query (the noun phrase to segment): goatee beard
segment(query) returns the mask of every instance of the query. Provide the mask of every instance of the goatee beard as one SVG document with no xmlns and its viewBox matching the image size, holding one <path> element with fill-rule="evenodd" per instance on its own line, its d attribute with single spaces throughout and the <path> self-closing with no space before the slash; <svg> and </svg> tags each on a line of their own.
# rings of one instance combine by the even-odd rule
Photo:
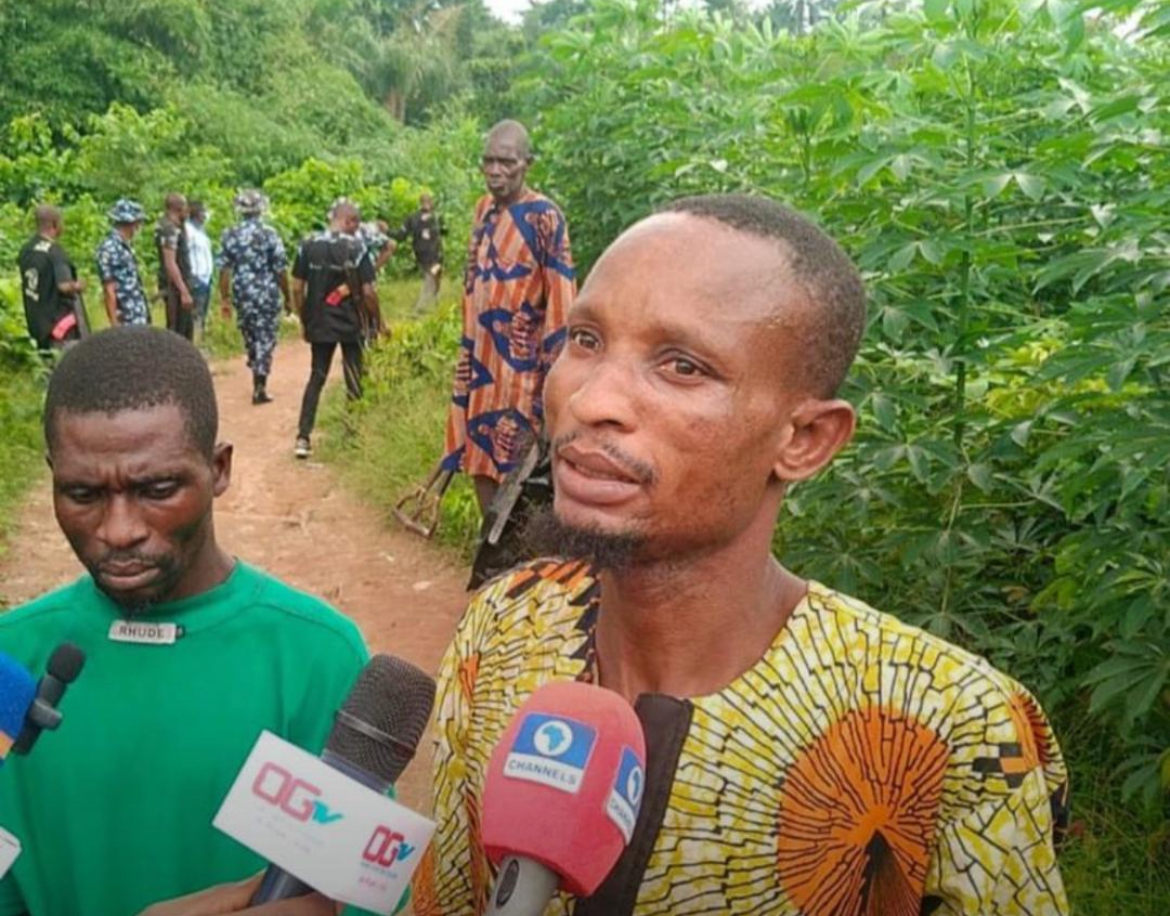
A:
<svg viewBox="0 0 1170 916">
<path fill-rule="evenodd" d="M 553 555 L 565 558 L 586 560 L 598 571 L 622 571 L 634 565 L 643 540 L 640 536 L 632 534 L 618 534 L 568 525 L 560 520 L 551 506 L 546 506 L 533 514 L 525 526 L 523 537 L 531 556 Z"/>
</svg>

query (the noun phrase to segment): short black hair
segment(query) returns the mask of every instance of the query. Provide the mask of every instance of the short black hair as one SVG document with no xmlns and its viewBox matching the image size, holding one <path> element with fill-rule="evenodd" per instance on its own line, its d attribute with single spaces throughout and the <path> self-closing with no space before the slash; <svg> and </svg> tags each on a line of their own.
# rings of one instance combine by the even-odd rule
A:
<svg viewBox="0 0 1170 916">
<path fill-rule="evenodd" d="M 838 391 L 857 353 L 866 326 L 866 293 L 859 271 L 848 256 L 836 242 L 807 218 L 767 197 L 743 194 L 712 194 L 678 199 L 663 206 L 658 212 L 677 212 L 713 220 L 737 231 L 761 238 L 779 241 L 797 282 L 802 286 L 814 309 L 807 331 L 809 385 L 822 397 L 832 397 Z"/>
<path fill-rule="evenodd" d="M 218 411 L 211 374 L 202 355 L 189 341 L 171 331 L 145 326 L 123 326 L 105 330 L 88 337 L 66 351 L 50 378 L 43 416 L 43 428 L 49 452 L 53 449 L 56 417 L 60 412 L 83 413 L 113 413 L 172 404 L 180 408 L 186 419 L 187 430 L 193 445 L 210 460 L 213 456 L 218 430 Z"/>
</svg>

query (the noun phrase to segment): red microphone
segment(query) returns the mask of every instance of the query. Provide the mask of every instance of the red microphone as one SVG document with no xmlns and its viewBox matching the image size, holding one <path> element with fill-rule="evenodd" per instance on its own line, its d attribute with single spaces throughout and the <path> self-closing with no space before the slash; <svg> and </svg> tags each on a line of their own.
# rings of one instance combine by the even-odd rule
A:
<svg viewBox="0 0 1170 916">
<path fill-rule="evenodd" d="M 500 870 L 489 901 L 488 916 L 540 916 L 558 888 L 581 898 L 591 895 L 611 871 L 632 836 L 645 784 L 645 740 L 640 722 L 631 706 L 615 692 L 577 682 L 556 682 L 541 687 L 520 707 L 492 755 L 483 796 L 482 836 L 487 854 Z"/>
</svg>

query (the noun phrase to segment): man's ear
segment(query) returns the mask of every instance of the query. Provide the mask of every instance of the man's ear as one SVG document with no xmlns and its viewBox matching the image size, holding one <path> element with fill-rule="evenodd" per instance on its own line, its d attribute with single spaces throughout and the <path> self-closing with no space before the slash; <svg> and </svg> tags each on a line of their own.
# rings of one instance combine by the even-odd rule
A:
<svg viewBox="0 0 1170 916">
<path fill-rule="evenodd" d="M 842 399 L 807 401 L 797 407 L 790 419 L 791 433 L 777 457 L 772 470 L 780 481 L 794 482 L 808 479 L 829 463 L 852 437 L 856 423 L 856 414 L 852 405 Z"/>
<path fill-rule="evenodd" d="M 228 442 L 222 442 L 215 445 L 212 460 L 213 484 L 213 495 L 218 498 L 227 490 L 230 484 L 234 446 Z"/>
</svg>

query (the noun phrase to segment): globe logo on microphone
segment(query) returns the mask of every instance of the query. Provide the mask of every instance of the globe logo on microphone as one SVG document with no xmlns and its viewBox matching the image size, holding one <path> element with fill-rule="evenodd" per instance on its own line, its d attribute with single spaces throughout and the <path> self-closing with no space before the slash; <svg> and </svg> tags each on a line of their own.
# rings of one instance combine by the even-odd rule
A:
<svg viewBox="0 0 1170 916">
<path fill-rule="evenodd" d="M 639 755 L 633 748 L 627 746 L 623 748 L 615 782 L 606 803 L 606 812 L 609 818 L 619 830 L 627 843 L 631 842 L 640 808 L 640 804 L 645 788 L 645 772 L 643 762 Z"/>
<path fill-rule="evenodd" d="M 630 803 L 636 808 L 640 803 L 644 782 L 644 777 L 642 769 L 638 767 L 631 769 L 627 778 L 626 787 L 626 796 Z"/>
<path fill-rule="evenodd" d="M 550 757 L 560 757 L 569 751 L 573 742 L 572 730 L 566 723 L 554 719 L 546 722 L 537 729 L 534 735 L 534 745 L 540 754 Z"/>
<path fill-rule="evenodd" d="M 569 718 L 533 712 L 524 716 L 504 765 L 504 777 L 538 783 L 571 794 L 579 792 L 598 734 L 595 728 Z"/>
</svg>

